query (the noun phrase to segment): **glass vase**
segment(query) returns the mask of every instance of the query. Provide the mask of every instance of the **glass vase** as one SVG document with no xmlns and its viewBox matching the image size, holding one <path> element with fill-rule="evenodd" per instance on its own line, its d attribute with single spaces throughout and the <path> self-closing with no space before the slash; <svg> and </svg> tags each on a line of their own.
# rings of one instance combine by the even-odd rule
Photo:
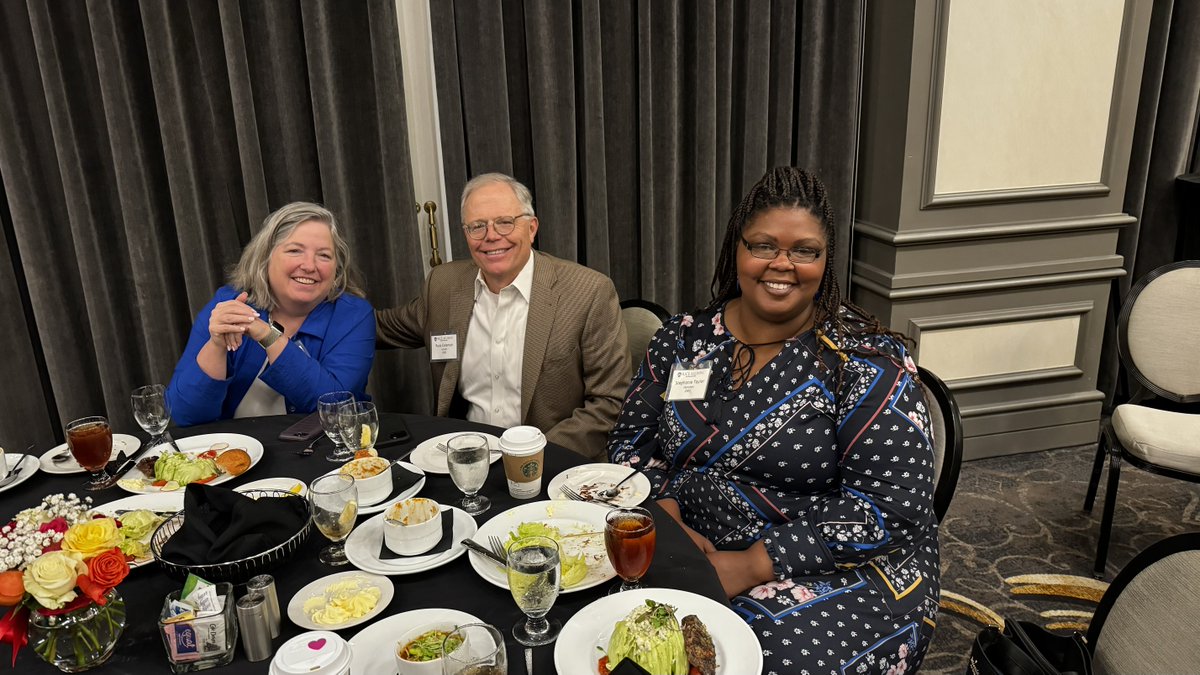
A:
<svg viewBox="0 0 1200 675">
<path fill-rule="evenodd" d="M 60 614 L 45 615 L 36 610 L 31 612 L 28 627 L 29 646 L 45 661 L 65 672 L 72 673 L 85 671 L 101 665 L 110 657 L 126 623 L 125 604 L 119 593 L 114 589 L 105 594 L 106 604 L 102 606 L 92 603 L 71 611 Z"/>
</svg>

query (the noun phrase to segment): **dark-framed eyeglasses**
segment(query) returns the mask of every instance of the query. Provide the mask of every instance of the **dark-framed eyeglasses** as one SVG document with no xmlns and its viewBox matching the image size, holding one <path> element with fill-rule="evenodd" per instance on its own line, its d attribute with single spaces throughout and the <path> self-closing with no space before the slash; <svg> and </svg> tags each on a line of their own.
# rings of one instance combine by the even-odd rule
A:
<svg viewBox="0 0 1200 675">
<path fill-rule="evenodd" d="M 514 229 L 519 218 L 533 217 L 529 214 L 520 214 L 515 216 L 510 216 L 500 217 L 489 220 L 479 220 L 464 224 L 463 229 L 468 236 L 474 239 L 481 239 L 485 238 L 489 223 L 498 235 L 509 235 Z"/>
<path fill-rule="evenodd" d="M 742 243 L 753 257 L 766 260 L 774 260 L 781 250 L 785 251 L 789 261 L 795 264 L 806 264 L 815 262 L 824 252 L 820 249 L 802 247 L 783 249 L 771 243 L 750 243 L 742 236 Z"/>
</svg>

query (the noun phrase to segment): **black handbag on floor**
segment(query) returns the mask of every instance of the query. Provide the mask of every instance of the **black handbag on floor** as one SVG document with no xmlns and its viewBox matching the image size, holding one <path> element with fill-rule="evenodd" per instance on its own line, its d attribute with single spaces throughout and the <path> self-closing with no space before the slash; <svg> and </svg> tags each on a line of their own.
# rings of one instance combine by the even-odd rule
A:
<svg viewBox="0 0 1200 675">
<path fill-rule="evenodd" d="M 992 627 L 984 629 L 975 638 L 966 675 L 1092 675 L 1090 652 L 1079 634 L 1065 635 L 1055 634 L 1031 622 L 1006 620 L 1004 633 Z"/>
</svg>

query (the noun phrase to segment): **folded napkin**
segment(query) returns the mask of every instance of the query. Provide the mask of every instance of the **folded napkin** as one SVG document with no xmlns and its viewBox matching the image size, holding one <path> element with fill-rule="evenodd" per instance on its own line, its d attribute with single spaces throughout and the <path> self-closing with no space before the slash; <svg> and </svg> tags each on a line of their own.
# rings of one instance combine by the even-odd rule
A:
<svg viewBox="0 0 1200 675">
<path fill-rule="evenodd" d="M 162 557 L 175 564 L 207 564 L 237 561 L 260 554 L 285 542 L 298 532 L 309 516 L 307 500 L 296 496 L 276 498 L 264 497 L 257 500 L 224 487 L 192 483 L 186 486 L 184 501 L 184 523 L 163 547 Z"/>
<path fill-rule="evenodd" d="M 380 560 L 410 560 L 416 558 L 430 557 L 444 552 L 450 549 L 454 543 L 453 538 L 453 511 L 446 509 L 441 512 L 442 536 L 438 543 L 430 550 L 416 555 L 406 555 L 397 553 L 387 547 L 384 537 L 380 536 Z"/>
<path fill-rule="evenodd" d="M 411 471 L 398 464 L 393 464 L 391 468 L 392 470 L 393 483 L 392 494 L 398 494 L 416 484 L 423 476 L 423 474 L 418 474 Z"/>
</svg>

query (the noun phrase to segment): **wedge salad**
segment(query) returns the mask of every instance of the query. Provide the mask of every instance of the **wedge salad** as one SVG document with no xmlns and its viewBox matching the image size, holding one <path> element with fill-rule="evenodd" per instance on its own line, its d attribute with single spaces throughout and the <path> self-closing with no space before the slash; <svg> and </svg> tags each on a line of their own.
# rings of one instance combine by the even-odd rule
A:
<svg viewBox="0 0 1200 675">
<path fill-rule="evenodd" d="M 667 675 L 713 675 L 716 669 L 714 645 L 706 627 L 694 614 L 684 617 L 682 624 L 676 617 L 676 610 L 674 606 L 647 599 L 644 604 L 637 606 L 623 619 L 617 622 L 610 637 L 605 652 L 599 659 L 597 666 L 600 675 L 606 675 L 626 658 L 630 659 L 651 673 Z"/>
</svg>

